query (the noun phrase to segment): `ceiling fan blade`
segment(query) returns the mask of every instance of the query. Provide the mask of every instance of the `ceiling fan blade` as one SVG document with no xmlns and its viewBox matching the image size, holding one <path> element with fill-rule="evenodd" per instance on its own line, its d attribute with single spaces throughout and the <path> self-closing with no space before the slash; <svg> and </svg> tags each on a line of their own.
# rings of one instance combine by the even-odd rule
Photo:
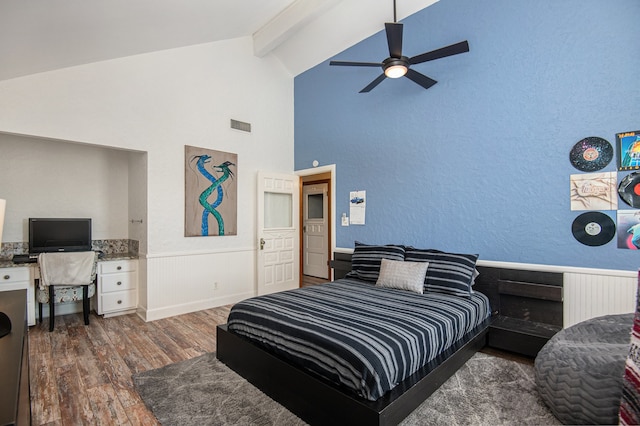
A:
<svg viewBox="0 0 640 426">
<path fill-rule="evenodd" d="M 411 69 L 407 71 L 406 77 L 418 84 L 426 89 L 428 89 L 437 83 L 437 81 L 430 78 L 422 74 Z"/>
<path fill-rule="evenodd" d="M 389 50 L 390 57 L 397 58 L 402 58 L 403 28 L 403 24 L 395 22 L 393 23 L 385 23 L 385 26 Z"/>
<path fill-rule="evenodd" d="M 380 63 L 368 62 L 361 62 L 341 61 L 330 61 L 330 65 L 335 66 L 354 66 L 375 67 L 380 67 L 384 64 Z"/>
<path fill-rule="evenodd" d="M 386 78 L 386 75 L 383 73 L 374 80 L 368 85 L 359 92 L 360 93 L 366 93 L 370 91 L 374 88 Z"/>
<path fill-rule="evenodd" d="M 469 46 L 467 40 L 454 44 L 444 47 L 412 57 L 408 60 L 412 64 L 416 64 L 438 59 L 445 57 L 467 52 L 469 51 Z"/>
</svg>

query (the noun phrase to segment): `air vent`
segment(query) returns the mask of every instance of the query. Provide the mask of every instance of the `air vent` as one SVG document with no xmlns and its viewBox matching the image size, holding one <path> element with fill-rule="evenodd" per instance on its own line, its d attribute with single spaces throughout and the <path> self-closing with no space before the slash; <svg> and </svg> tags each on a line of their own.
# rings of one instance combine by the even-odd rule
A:
<svg viewBox="0 0 640 426">
<path fill-rule="evenodd" d="M 232 119 L 230 121 L 231 128 L 234 129 L 246 132 L 251 132 L 251 124 L 249 123 L 244 122 Z"/>
</svg>

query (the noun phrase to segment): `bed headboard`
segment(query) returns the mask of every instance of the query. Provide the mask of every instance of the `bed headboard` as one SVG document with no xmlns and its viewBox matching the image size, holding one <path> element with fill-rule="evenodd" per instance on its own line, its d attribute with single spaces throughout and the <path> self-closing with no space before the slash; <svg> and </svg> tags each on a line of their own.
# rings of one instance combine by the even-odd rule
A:
<svg viewBox="0 0 640 426">
<path fill-rule="evenodd" d="M 333 268 L 334 272 L 334 279 L 340 279 L 345 277 L 347 273 L 351 271 L 352 267 L 351 262 L 352 254 L 350 253 L 334 252 L 334 259 L 330 263 L 331 268 Z"/>
</svg>

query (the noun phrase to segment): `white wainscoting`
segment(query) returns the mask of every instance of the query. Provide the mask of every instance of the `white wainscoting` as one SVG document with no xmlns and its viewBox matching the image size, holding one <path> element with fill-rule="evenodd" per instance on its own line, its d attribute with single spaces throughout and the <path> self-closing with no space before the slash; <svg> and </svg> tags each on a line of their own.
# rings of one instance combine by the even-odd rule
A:
<svg viewBox="0 0 640 426">
<path fill-rule="evenodd" d="M 138 313 L 146 322 L 168 317 L 238 302 L 256 294 L 256 261 L 254 248 L 225 251 L 170 253 L 157 255 L 147 255 L 141 262 L 141 274 L 147 277 L 140 277 L 145 283 L 141 285 L 140 292 Z"/>
<path fill-rule="evenodd" d="M 635 275 L 630 277 L 594 274 L 564 273 L 564 328 L 568 327 L 581 321 L 603 315 L 634 312 L 636 307 L 636 299 L 637 279 Z"/>
<path fill-rule="evenodd" d="M 255 247 L 226 251 L 166 253 L 141 257 L 139 263 L 139 315 L 148 322 L 154 320 L 238 302 L 256 294 L 256 270 Z M 637 271 L 608 270 L 479 260 L 478 265 L 490 267 L 559 272 L 564 274 L 564 328 L 584 320 L 603 315 L 633 312 L 636 304 Z M 352 252 L 352 249 L 336 249 L 343 252 Z"/>
</svg>

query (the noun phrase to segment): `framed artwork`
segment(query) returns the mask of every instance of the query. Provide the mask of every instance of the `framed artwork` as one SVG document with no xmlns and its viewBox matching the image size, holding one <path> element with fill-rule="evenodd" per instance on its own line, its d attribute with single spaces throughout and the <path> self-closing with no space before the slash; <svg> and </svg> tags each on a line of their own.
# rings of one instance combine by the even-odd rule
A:
<svg viewBox="0 0 640 426">
<path fill-rule="evenodd" d="M 571 196 L 571 211 L 588 210 L 616 210 L 618 206 L 617 179 L 617 172 L 601 172 L 603 173 L 575 174 L 570 176 Z"/>
<path fill-rule="evenodd" d="M 636 250 L 640 249 L 640 210 L 617 210 L 617 244 L 618 248 L 623 249 Z"/>
<path fill-rule="evenodd" d="M 185 145 L 185 237 L 200 236 L 218 236 L 237 235 L 237 154 L 189 146 Z"/>
<path fill-rule="evenodd" d="M 640 170 L 640 131 L 629 131 L 631 132 L 616 133 L 616 139 L 618 151 L 618 170 L 623 171 Z"/>
</svg>

